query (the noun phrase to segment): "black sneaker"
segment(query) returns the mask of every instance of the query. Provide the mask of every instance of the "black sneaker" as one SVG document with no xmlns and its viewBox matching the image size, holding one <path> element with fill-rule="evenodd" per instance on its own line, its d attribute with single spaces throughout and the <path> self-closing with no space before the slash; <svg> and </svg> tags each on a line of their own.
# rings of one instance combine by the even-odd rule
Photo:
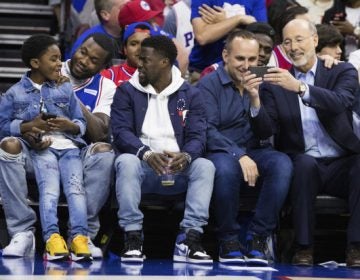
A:
<svg viewBox="0 0 360 280">
<path fill-rule="evenodd" d="M 247 249 L 246 260 L 248 264 L 259 265 L 268 265 L 268 260 L 266 254 L 266 237 L 262 237 L 254 234 L 255 235 L 248 235 L 247 238 Z"/>
<path fill-rule="evenodd" d="M 174 250 L 173 259 L 174 261 L 183 262 L 203 264 L 212 264 L 213 262 L 212 258 L 206 253 L 201 244 L 201 233 L 195 230 L 190 229 L 187 233 L 180 233 L 177 237 Z"/>
<path fill-rule="evenodd" d="M 129 231 L 125 233 L 124 248 L 121 255 L 121 261 L 124 262 L 143 262 L 144 257 L 143 252 L 143 243 L 142 232 L 140 231 Z"/>
<path fill-rule="evenodd" d="M 360 268 L 360 244 L 358 243 L 356 244 L 350 244 L 347 250 L 346 257 L 346 263 L 347 267 L 354 268 Z"/>
<path fill-rule="evenodd" d="M 240 242 L 237 240 L 227 240 L 229 241 L 225 241 L 221 242 L 219 250 L 219 261 L 220 263 L 239 264 L 243 264 L 246 262 L 245 261 Z"/>
</svg>

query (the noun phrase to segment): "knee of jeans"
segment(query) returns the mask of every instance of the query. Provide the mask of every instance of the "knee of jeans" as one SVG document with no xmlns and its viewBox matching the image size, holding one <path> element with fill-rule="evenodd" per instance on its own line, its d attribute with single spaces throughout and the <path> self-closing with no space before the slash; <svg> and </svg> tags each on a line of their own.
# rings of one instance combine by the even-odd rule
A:
<svg viewBox="0 0 360 280">
<path fill-rule="evenodd" d="M 99 170 L 100 169 L 102 170 L 110 168 L 110 170 L 113 166 L 115 155 L 114 151 L 113 151 L 110 146 L 110 150 L 105 150 L 108 148 L 100 149 L 102 150 L 96 149 L 94 153 L 93 148 L 88 154 L 85 160 L 88 164 L 90 160 L 92 166 L 97 165 Z"/>
<path fill-rule="evenodd" d="M 272 171 L 271 170 L 272 175 L 277 174 L 282 177 L 285 178 L 289 178 L 292 176 L 293 170 L 293 165 L 291 159 L 285 154 L 277 154 L 279 155 L 275 157 L 274 155 L 273 160 L 270 164 Z"/>
<path fill-rule="evenodd" d="M 91 156 L 93 154 L 107 152 L 112 151 L 112 147 L 111 145 L 107 143 L 99 142 L 100 143 L 95 143 L 92 147 L 90 151 Z"/>
<path fill-rule="evenodd" d="M 120 168 L 122 170 L 128 170 L 130 173 L 131 171 L 133 172 L 137 170 L 139 168 L 141 168 L 141 163 L 140 159 L 136 156 L 132 154 L 128 154 L 124 153 L 126 154 L 120 154 L 115 160 L 115 168 L 116 172 L 119 172 Z"/>
<path fill-rule="evenodd" d="M 241 180 L 242 176 L 243 178 L 242 172 L 240 167 L 240 163 L 236 162 L 236 164 L 221 164 L 215 165 L 216 171 L 216 177 L 228 178 L 228 179 L 232 178 L 238 180 L 236 181 Z"/>
<path fill-rule="evenodd" d="M 1 141 L 0 148 L 7 153 L 12 154 L 17 154 L 21 153 L 22 149 L 22 147 L 21 143 L 17 138 L 13 137 L 8 137 L 6 138 L 5 138 Z"/>
<path fill-rule="evenodd" d="M 217 177 L 228 178 L 232 178 L 236 176 L 237 180 L 241 180 L 242 176 L 240 165 L 238 161 L 232 158 L 224 157 L 224 158 L 218 161 L 214 162 L 214 163 L 216 170 L 216 175 Z"/>
<path fill-rule="evenodd" d="M 207 175 L 205 176 L 212 176 L 215 172 L 215 167 L 213 163 L 211 161 L 204 158 L 197 158 L 196 160 L 192 162 L 192 164 L 195 168 L 199 169 Z"/>
</svg>

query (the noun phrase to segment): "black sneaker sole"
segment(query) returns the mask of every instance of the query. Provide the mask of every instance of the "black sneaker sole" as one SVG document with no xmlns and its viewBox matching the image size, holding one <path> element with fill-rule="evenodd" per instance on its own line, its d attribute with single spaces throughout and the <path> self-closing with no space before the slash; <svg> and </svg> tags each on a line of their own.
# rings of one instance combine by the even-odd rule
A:
<svg viewBox="0 0 360 280">
<path fill-rule="evenodd" d="M 249 265 L 255 265 L 268 266 L 269 264 L 268 260 L 257 258 L 246 258 L 246 264 Z"/>
</svg>

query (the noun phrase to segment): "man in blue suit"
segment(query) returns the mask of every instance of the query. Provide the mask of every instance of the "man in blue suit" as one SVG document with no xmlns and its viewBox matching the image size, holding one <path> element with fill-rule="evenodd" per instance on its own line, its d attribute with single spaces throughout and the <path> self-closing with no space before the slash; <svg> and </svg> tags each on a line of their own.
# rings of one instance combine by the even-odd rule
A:
<svg viewBox="0 0 360 280">
<path fill-rule="evenodd" d="M 289 71 L 276 68 L 270 70 L 270 74 L 265 75 L 264 81 L 267 81 L 261 91 L 262 102 L 269 117 L 269 123 L 265 125 L 276 135 L 275 140 L 276 147 L 291 156 L 294 166 L 294 175 L 291 190 L 291 201 L 293 209 L 293 220 L 295 232 L 296 251 L 292 261 L 294 265 L 313 265 L 314 202 L 317 194 L 321 192 L 348 199 L 350 214 L 347 235 L 348 244 L 346 256 L 346 262 L 348 267 L 360 267 L 360 141 L 354 134 L 352 128 L 352 107 L 355 99 L 354 94 L 358 87 L 357 70 L 347 63 L 341 63 L 329 69 L 325 68 L 323 62 L 317 59 L 315 49 L 318 43 L 318 37 L 315 26 L 311 23 L 304 20 L 296 19 L 289 22 L 283 29 L 283 45 L 286 52 L 293 64 L 293 68 Z"/>
</svg>

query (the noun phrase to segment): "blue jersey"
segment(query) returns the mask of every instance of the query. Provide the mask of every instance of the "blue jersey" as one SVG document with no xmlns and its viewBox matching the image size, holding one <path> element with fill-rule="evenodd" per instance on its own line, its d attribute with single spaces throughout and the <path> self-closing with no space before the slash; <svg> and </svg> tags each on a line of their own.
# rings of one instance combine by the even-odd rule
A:
<svg viewBox="0 0 360 280">
<path fill-rule="evenodd" d="M 90 78 L 83 80 L 79 80 L 73 77 L 69 68 L 69 61 L 63 62 L 61 74 L 69 78 L 72 85 L 75 93 L 78 98 L 86 107 L 90 112 L 95 113 L 102 113 L 110 117 L 110 106 L 112 102 L 114 94 L 116 90 L 116 86 L 111 80 L 100 75 L 100 73 L 96 74 Z"/>
<path fill-rule="evenodd" d="M 191 20 L 195 18 L 201 17 L 198 10 L 202 4 L 206 4 L 211 7 L 215 6 L 219 6 L 227 10 L 231 10 L 231 6 L 237 5 L 244 6 L 245 14 L 255 17 L 257 21 L 262 22 L 267 22 L 267 18 L 265 0 L 197 0 L 192 0 L 191 7 Z M 224 45 L 224 41 L 226 37 L 225 35 L 224 38 L 212 43 L 201 46 L 195 41 L 194 46 L 190 55 L 189 60 L 189 67 L 200 72 L 205 68 L 210 65 L 218 62 L 222 60 L 222 52 Z"/>
<path fill-rule="evenodd" d="M 99 100 L 100 100 L 102 93 L 102 83 L 104 78 L 99 74 L 97 74 L 92 77 L 84 82 L 83 84 L 74 86 L 73 89 L 76 95 L 87 108 L 91 113 L 97 105 Z"/>
</svg>

